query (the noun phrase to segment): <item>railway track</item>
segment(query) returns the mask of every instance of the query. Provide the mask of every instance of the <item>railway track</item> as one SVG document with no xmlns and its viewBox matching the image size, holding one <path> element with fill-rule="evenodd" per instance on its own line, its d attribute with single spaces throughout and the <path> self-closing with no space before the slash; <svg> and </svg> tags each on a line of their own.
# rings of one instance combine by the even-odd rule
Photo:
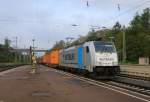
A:
<svg viewBox="0 0 150 102">
<path fill-rule="evenodd" d="M 139 76 L 133 75 L 124 74 L 121 74 L 117 76 L 130 78 L 141 80 L 150 81 L 150 77 Z"/>
<path fill-rule="evenodd" d="M 143 88 L 148 89 L 150 90 L 150 81 L 149 80 L 145 80 L 142 78 L 137 78 L 125 76 L 119 75 L 117 76 L 112 80 L 114 81 L 127 84 L 137 87 L 139 87 Z"/>
<path fill-rule="evenodd" d="M 149 99 L 150 97 L 150 89 L 144 88 L 145 87 L 140 87 L 130 84 L 125 83 L 112 80 L 111 82 L 111 80 L 107 81 L 106 80 L 104 81 L 91 78 L 80 75 L 76 75 L 76 74 L 64 71 L 59 69 L 60 70 L 56 69 L 51 69 L 54 71 L 59 73 L 64 74 L 71 77 L 84 81 L 88 82 L 89 83 L 94 85 L 99 86 L 112 90 L 116 91 L 123 94 L 129 93 L 130 96 L 130 93 L 133 93 L 140 96 L 145 97 Z M 150 102 L 150 100 L 149 100 L 145 102 Z"/>
<path fill-rule="evenodd" d="M 87 76 L 75 73 L 66 71 L 65 69 L 65 71 L 61 69 L 54 68 L 54 70 L 57 70 L 55 71 L 60 72 L 68 75 L 73 77 L 80 78 L 85 80 L 94 82 L 98 84 L 104 84 L 109 87 L 109 85 L 113 87 L 115 87 L 127 90 L 136 92 L 140 94 L 147 95 L 148 95 L 149 98 L 150 96 L 150 81 L 143 80 L 132 78 L 126 77 L 128 76 L 123 76 L 119 75 L 117 76 L 112 80 L 100 80 L 97 78 L 89 76 Z"/>
<path fill-rule="evenodd" d="M 110 82 L 107 82 L 108 84 L 120 87 L 125 89 L 134 91 L 142 94 L 149 95 L 150 97 L 150 89 L 148 88 L 144 88 L 136 85 L 124 83 L 124 82 L 108 81 Z"/>
</svg>

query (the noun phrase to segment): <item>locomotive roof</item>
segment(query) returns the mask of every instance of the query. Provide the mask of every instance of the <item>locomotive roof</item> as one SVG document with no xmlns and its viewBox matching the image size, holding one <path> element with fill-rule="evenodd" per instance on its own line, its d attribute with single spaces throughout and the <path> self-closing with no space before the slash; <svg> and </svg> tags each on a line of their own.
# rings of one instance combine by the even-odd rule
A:
<svg viewBox="0 0 150 102">
<path fill-rule="evenodd" d="M 81 44 L 69 47 L 64 49 L 66 51 L 67 51 L 77 48 L 75 47 L 83 46 L 83 44 L 88 43 L 89 43 L 93 42 L 94 44 L 103 45 L 113 45 L 115 43 L 108 41 L 88 41 L 90 42 L 85 42 Z"/>
<path fill-rule="evenodd" d="M 107 45 L 113 45 L 115 43 L 108 41 L 94 41 L 94 44 Z"/>
</svg>

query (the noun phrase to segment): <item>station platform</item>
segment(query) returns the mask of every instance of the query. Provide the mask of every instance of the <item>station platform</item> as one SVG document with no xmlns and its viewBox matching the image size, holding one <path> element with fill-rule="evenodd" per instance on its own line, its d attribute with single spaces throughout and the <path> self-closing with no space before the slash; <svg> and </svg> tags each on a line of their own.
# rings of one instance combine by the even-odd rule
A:
<svg viewBox="0 0 150 102">
<path fill-rule="evenodd" d="M 27 65 L 28 66 L 23 66 L 2 72 L 0 72 L 0 102 L 150 102 L 150 101 L 139 98 L 141 97 L 131 95 L 127 93 L 123 94 L 113 90 L 110 90 L 106 88 L 99 86 L 94 85 L 72 77 L 58 72 L 51 68 L 40 65 L 37 68 L 37 73 L 34 74 L 29 72 L 31 72 L 31 66 Z"/>
</svg>

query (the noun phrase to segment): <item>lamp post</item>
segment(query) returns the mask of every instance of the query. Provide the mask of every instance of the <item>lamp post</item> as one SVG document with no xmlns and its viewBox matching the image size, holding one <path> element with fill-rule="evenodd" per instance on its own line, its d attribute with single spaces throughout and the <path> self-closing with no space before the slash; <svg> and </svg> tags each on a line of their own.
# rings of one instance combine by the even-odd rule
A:
<svg viewBox="0 0 150 102">
<path fill-rule="evenodd" d="M 18 44 L 17 46 L 18 41 L 18 37 L 16 35 L 15 40 L 15 46 L 17 50 Z M 17 53 L 16 51 L 15 53 L 15 63 L 17 63 L 18 62 Z"/>
<path fill-rule="evenodd" d="M 34 48 L 35 44 L 34 46 L 35 39 L 32 39 L 32 43 L 33 43 L 32 47 L 32 51 L 33 55 L 34 55 L 35 46 Z"/>
<path fill-rule="evenodd" d="M 18 46 L 18 37 L 15 37 L 16 45 L 16 49 Z"/>
<path fill-rule="evenodd" d="M 33 45 L 33 49 L 34 47 L 34 45 L 35 39 L 32 39 Z"/>
<path fill-rule="evenodd" d="M 126 41 L 125 30 L 125 26 L 123 26 L 123 45 L 122 58 L 123 58 L 122 61 L 125 62 L 126 60 Z"/>
</svg>

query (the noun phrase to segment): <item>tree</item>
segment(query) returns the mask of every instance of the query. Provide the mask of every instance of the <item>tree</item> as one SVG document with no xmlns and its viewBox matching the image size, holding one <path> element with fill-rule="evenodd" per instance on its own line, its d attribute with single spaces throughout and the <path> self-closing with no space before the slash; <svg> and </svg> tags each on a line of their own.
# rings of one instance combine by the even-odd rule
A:
<svg viewBox="0 0 150 102">
<path fill-rule="evenodd" d="M 4 45 L 7 49 L 8 48 L 10 47 L 10 40 L 7 38 L 5 38 Z"/>
<path fill-rule="evenodd" d="M 117 32 L 119 32 L 120 31 L 122 26 L 121 25 L 119 22 L 115 22 L 117 23 L 113 26 L 113 30 Z"/>
<path fill-rule="evenodd" d="M 114 36 L 114 43 L 115 43 L 118 54 L 119 60 L 122 61 L 122 57 L 123 47 L 123 29 L 120 23 L 118 22 L 117 21 L 110 32 L 110 34 L 113 38 Z"/>
<path fill-rule="evenodd" d="M 143 11 L 143 14 L 139 15 L 137 12 L 136 14 L 132 21 L 131 21 L 130 25 L 127 29 L 126 33 L 127 45 L 127 50 L 128 60 L 132 61 L 133 60 L 138 61 L 138 58 L 141 57 L 150 57 L 150 49 L 149 45 L 150 41 L 150 22 L 149 24 L 150 20 L 150 9 L 148 8 Z"/>
<path fill-rule="evenodd" d="M 61 49 L 65 47 L 65 41 L 61 40 L 57 42 L 56 42 L 52 48 L 53 49 Z"/>
<path fill-rule="evenodd" d="M 84 41 L 103 41 L 108 40 L 107 36 L 110 36 L 106 34 L 108 34 L 110 30 L 108 29 L 103 29 L 101 30 L 96 31 L 92 32 L 89 32 L 87 36 L 86 35 L 86 40 Z"/>
<path fill-rule="evenodd" d="M 4 45 L 0 44 L 0 63 L 14 63 L 15 62 L 15 58 L 16 54 L 18 57 L 19 55 L 22 56 L 22 54 L 21 53 L 17 53 L 15 54 L 14 52 L 10 52 L 9 49 L 13 49 L 14 48 L 10 47 L 10 40 L 6 38 L 4 41 Z"/>
</svg>

